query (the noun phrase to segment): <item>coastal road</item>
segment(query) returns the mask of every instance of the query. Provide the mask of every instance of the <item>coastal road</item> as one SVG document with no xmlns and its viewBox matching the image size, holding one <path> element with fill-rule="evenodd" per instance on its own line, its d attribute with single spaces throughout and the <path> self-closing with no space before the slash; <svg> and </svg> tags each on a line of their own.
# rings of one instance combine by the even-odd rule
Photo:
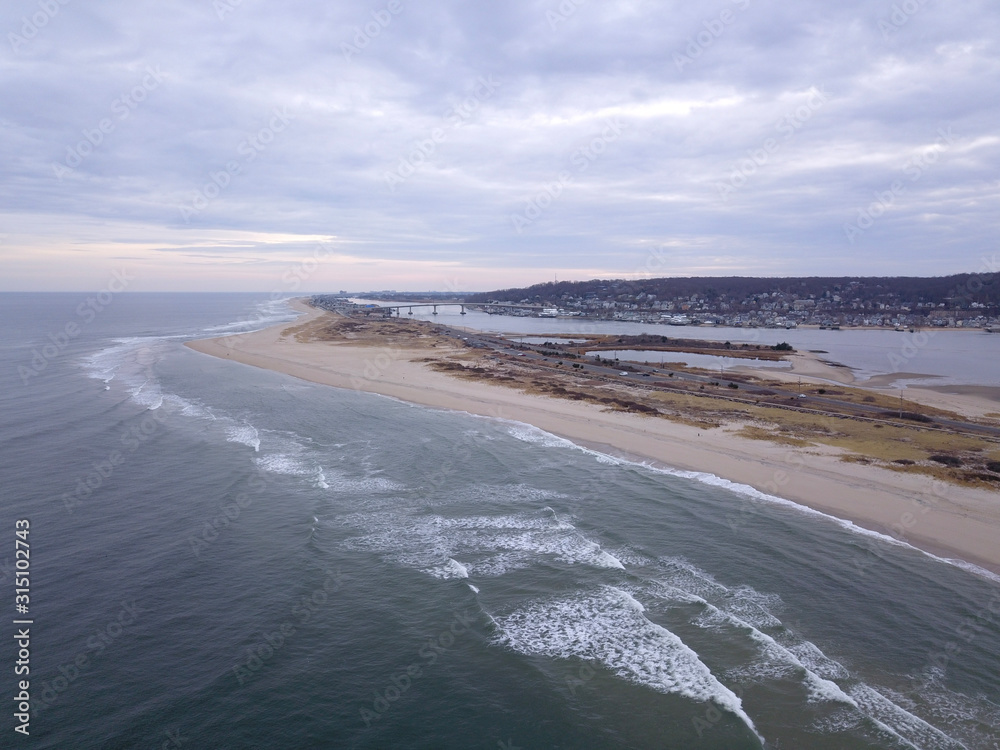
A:
<svg viewBox="0 0 1000 750">
<path fill-rule="evenodd" d="M 581 365 L 566 372 L 584 373 L 609 381 L 627 381 L 634 386 L 653 390 L 670 391 L 682 391 L 648 382 L 647 378 L 659 376 L 705 385 L 712 384 L 732 388 L 734 395 L 707 393 L 703 395 L 754 405 L 754 401 L 735 397 L 735 392 L 739 391 L 750 396 L 777 396 L 788 399 L 789 403 L 775 405 L 833 417 L 857 416 L 897 424 L 899 420 L 892 420 L 890 410 L 883 407 L 862 404 L 811 394 L 801 394 L 796 390 L 771 386 L 759 386 L 725 378 L 673 370 L 664 373 L 660 367 L 638 363 L 608 365 L 578 358 L 572 363 Z M 553 351 L 542 346 L 512 342 L 502 337 L 436 324 L 441 332 L 456 339 L 466 346 L 540 363 L 554 358 L 545 351 Z M 950 431 L 990 437 L 1000 438 L 1000 428 L 958 420 L 935 417 L 930 422 L 904 421 L 911 426 L 932 429 L 946 428 Z"/>
</svg>

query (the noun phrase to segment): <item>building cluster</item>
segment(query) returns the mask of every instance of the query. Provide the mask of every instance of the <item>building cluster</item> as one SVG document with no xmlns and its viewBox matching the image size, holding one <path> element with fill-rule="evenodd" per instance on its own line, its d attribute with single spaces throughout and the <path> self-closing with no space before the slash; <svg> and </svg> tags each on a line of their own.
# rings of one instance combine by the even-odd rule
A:
<svg viewBox="0 0 1000 750">
<path fill-rule="evenodd" d="M 491 301 L 540 306 L 543 310 L 536 313 L 526 311 L 522 314 L 571 316 L 624 321 L 669 323 L 674 325 L 711 324 L 723 326 L 789 328 L 805 325 L 832 327 L 943 327 L 1000 328 L 1000 317 L 997 310 L 975 301 L 961 300 L 930 301 L 902 299 L 900 295 L 890 290 L 874 295 L 864 292 L 860 283 L 850 283 L 820 292 L 802 293 L 786 289 L 766 292 L 728 293 L 711 290 L 673 296 L 635 290 L 632 283 L 607 282 L 582 292 L 565 291 L 549 296 L 537 294 L 514 299 Z"/>
</svg>

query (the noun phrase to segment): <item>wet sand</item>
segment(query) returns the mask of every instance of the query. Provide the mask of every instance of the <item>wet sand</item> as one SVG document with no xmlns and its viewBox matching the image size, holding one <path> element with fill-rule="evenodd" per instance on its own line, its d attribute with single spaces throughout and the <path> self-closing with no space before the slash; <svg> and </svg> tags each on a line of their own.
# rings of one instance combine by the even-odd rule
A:
<svg viewBox="0 0 1000 750">
<path fill-rule="evenodd" d="M 489 382 L 460 379 L 434 370 L 420 360 L 429 356 L 428 348 L 399 349 L 358 345 L 350 342 L 305 341 L 329 313 L 294 303 L 307 314 L 293 323 L 284 323 L 257 332 L 189 342 L 191 348 L 207 354 L 281 372 L 313 382 L 389 396 L 412 403 L 527 423 L 582 445 L 682 470 L 709 473 L 897 537 L 935 554 L 963 559 L 1000 574 L 1000 496 L 996 493 L 939 482 L 918 474 L 906 474 L 839 460 L 839 451 L 829 448 L 796 448 L 735 436 L 739 424 L 706 430 L 663 419 L 606 409 L 599 405 L 529 394 Z M 792 373 L 780 373 L 789 379 L 836 376 L 850 379 L 850 371 L 822 363 L 816 355 L 796 355 Z M 753 503 L 746 499 L 735 511 L 752 512 Z M 961 398 L 961 394 L 934 394 L 938 397 Z"/>
</svg>

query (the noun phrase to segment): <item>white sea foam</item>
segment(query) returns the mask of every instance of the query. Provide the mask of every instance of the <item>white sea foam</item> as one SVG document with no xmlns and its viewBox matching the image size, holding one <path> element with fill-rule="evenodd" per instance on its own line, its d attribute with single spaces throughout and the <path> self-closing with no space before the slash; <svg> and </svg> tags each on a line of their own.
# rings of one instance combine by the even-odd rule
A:
<svg viewBox="0 0 1000 750">
<path fill-rule="evenodd" d="M 663 557 L 659 561 L 659 569 L 657 573 L 657 580 L 667 585 L 685 592 L 705 597 L 722 596 L 730 593 L 730 589 L 719 583 L 708 573 L 698 568 L 682 558 Z"/>
<path fill-rule="evenodd" d="M 329 485 L 326 480 L 326 476 L 322 468 L 323 467 L 317 467 L 316 472 L 313 478 L 313 484 L 316 488 L 323 489 L 329 489 Z"/>
<path fill-rule="evenodd" d="M 227 427 L 227 441 L 232 442 L 239 443 L 253 448 L 255 452 L 259 452 L 260 448 L 260 436 L 258 430 L 251 424 L 245 421 Z"/>
<path fill-rule="evenodd" d="M 826 656 L 816 645 L 809 641 L 801 641 L 786 647 L 804 666 L 821 677 L 828 680 L 847 680 L 850 676 L 850 672 L 840 663 Z"/>
<path fill-rule="evenodd" d="M 469 578 L 469 573 L 466 567 L 452 558 L 449 558 L 445 564 L 431 568 L 428 572 L 436 578 L 444 579 Z"/>
<path fill-rule="evenodd" d="M 341 472 L 324 469 L 324 481 L 327 488 L 332 490 L 336 493 L 345 493 L 365 498 L 366 503 L 376 506 L 378 503 L 371 496 L 377 494 L 397 493 L 406 489 L 405 485 L 399 483 L 391 479 L 379 476 L 355 477 L 349 476 Z"/>
<path fill-rule="evenodd" d="M 540 505 L 549 503 L 554 500 L 568 500 L 571 496 L 549 490 L 542 489 L 519 483 L 498 485 L 478 484 L 449 491 L 441 495 L 426 495 L 425 503 L 436 505 L 442 503 L 457 502 L 463 505 L 474 504 L 491 506 L 509 506 L 513 504 L 529 506 L 533 509 Z"/>
<path fill-rule="evenodd" d="M 664 571 L 668 573 L 664 580 L 658 580 L 648 589 L 651 595 L 667 600 L 702 604 L 705 610 L 693 622 L 703 628 L 732 627 L 744 631 L 760 650 L 761 656 L 758 662 L 733 670 L 733 674 L 747 675 L 766 679 L 785 678 L 794 673 L 800 674 L 810 702 L 834 701 L 856 707 L 856 703 L 830 677 L 847 678 L 850 674 L 843 666 L 827 657 L 811 643 L 799 642 L 788 648 L 764 630 L 784 629 L 782 623 L 771 610 L 782 605 L 779 597 L 760 593 L 748 586 L 729 588 L 715 581 L 710 575 L 684 560 L 667 558 L 662 561 Z"/>
<path fill-rule="evenodd" d="M 942 563 L 958 567 L 977 576 L 1000 583 L 1000 575 L 972 563 L 956 559 L 940 557 L 887 534 L 862 527 L 849 520 L 843 519 L 778 496 L 762 492 L 751 486 L 731 481 L 710 473 L 684 470 L 652 465 L 648 462 L 622 459 L 582 446 L 528 424 L 504 419 L 497 419 L 508 426 L 508 432 L 517 439 L 549 447 L 570 448 L 595 457 L 599 462 L 638 467 L 653 472 L 693 480 L 706 485 L 719 487 L 754 500 L 778 507 L 783 507 L 805 515 L 809 515 L 829 521 L 852 533 L 874 539 L 881 543 L 915 551 Z"/>
<path fill-rule="evenodd" d="M 765 627 L 784 628 L 766 607 L 767 598 L 745 586 L 726 593 L 718 607 L 704 600 L 705 612 L 693 622 L 701 627 L 733 626 L 743 630 L 760 649 L 760 661 L 730 671 L 732 675 L 762 679 L 786 679 L 796 673 L 800 675 L 809 701 L 819 703 L 839 703 L 854 709 L 858 715 L 852 718 L 845 714 L 842 718 L 846 726 L 856 726 L 861 716 L 866 717 L 886 732 L 910 746 L 923 749 L 958 750 L 964 746 L 866 684 L 859 682 L 845 689 L 834 680 L 849 681 L 852 675 L 842 664 L 828 657 L 813 643 L 801 640 L 787 646 L 743 618 L 748 613 L 763 612 L 764 618 L 757 617 L 757 622 Z M 738 606 L 739 601 L 751 601 L 752 607 Z"/>
<path fill-rule="evenodd" d="M 195 418 L 213 420 L 217 419 L 212 410 L 198 401 L 186 399 L 175 394 L 165 394 L 164 401 L 177 409 L 182 415 Z"/>
<path fill-rule="evenodd" d="M 812 730 L 820 734 L 833 735 L 854 731 L 862 724 L 864 717 L 857 709 L 851 706 L 841 705 L 829 712 L 817 717 L 812 724 Z"/>
<path fill-rule="evenodd" d="M 694 651 L 672 632 L 646 618 L 643 606 L 626 591 L 607 585 L 595 591 L 534 602 L 510 614 L 496 618 L 500 633 L 498 641 L 523 654 L 539 654 L 559 658 L 580 658 L 600 663 L 622 678 L 664 693 L 681 695 L 695 701 L 710 701 L 741 719 L 751 730 L 756 731 L 737 696 L 716 679 Z"/>
<path fill-rule="evenodd" d="M 533 531 L 576 530 L 573 525 L 554 516 L 542 517 L 526 514 L 499 516 L 478 516 L 454 518 L 447 518 L 439 516 L 429 517 L 429 524 L 440 529 L 496 529 Z"/>
<path fill-rule="evenodd" d="M 652 557 L 642 552 L 631 547 L 620 547 L 609 550 L 609 554 L 613 554 L 624 565 L 639 567 L 645 567 L 655 565 L 657 561 Z"/>
<path fill-rule="evenodd" d="M 529 568 L 538 561 L 525 554 L 508 552 L 488 556 L 467 564 L 470 574 L 478 578 L 490 578 L 499 577 L 518 570 Z"/>
<path fill-rule="evenodd" d="M 943 562 L 955 566 L 980 577 L 985 578 L 996 583 L 1000 583 L 1000 575 L 974 564 L 958 559 L 937 557 L 933 555 L 929 555 Z"/>
<path fill-rule="evenodd" d="M 833 682 L 822 677 L 811 670 L 789 649 L 783 646 L 772 637 L 732 614 L 702 599 L 706 611 L 694 620 L 694 624 L 704 628 L 733 627 L 743 631 L 759 650 L 760 656 L 757 661 L 730 670 L 730 675 L 758 679 L 786 679 L 795 674 L 799 675 L 806 689 L 810 701 L 832 700 L 854 706 L 854 702 Z"/>
<path fill-rule="evenodd" d="M 990 696 L 982 693 L 974 697 L 950 689 L 945 678 L 945 672 L 938 667 L 934 666 L 924 670 L 919 680 L 918 692 L 914 695 L 901 694 L 879 685 L 878 692 L 909 711 L 916 713 L 919 706 L 921 714 L 928 717 L 928 722 L 943 726 L 965 725 L 975 734 L 975 728 L 984 726 L 1000 728 L 1000 704 L 992 700 Z"/>
<path fill-rule="evenodd" d="M 146 378 L 140 383 L 128 386 L 128 390 L 134 402 L 151 410 L 159 409 L 163 402 L 163 394 L 158 382 L 150 378 Z"/>
<path fill-rule="evenodd" d="M 909 744 L 922 750 L 967 750 L 966 746 L 890 700 L 868 685 L 858 684 L 850 688 L 851 695 L 867 716 L 882 727 Z"/>
<path fill-rule="evenodd" d="M 315 466 L 305 462 L 299 457 L 287 454 L 269 454 L 255 458 L 255 462 L 262 470 L 278 474 L 296 476 L 311 476 L 315 474 Z"/>
<path fill-rule="evenodd" d="M 106 384 L 106 390 L 110 389 L 109 383 L 120 382 L 132 401 L 148 410 L 155 410 L 167 405 L 186 416 L 213 418 L 210 411 L 201 404 L 171 393 L 164 393 L 160 382 L 156 377 L 153 366 L 163 353 L 168 340 L 181 337 L 173 336 L 158 337 L 134 337 L 114 339 L 114 344 L 82 358 L 80 362 L 90 377 L 101 380 Z"/>
<path fill-rule="evenodd" d="M 421 569 L 435 575 L 449 557 L 462 556 L 467 572 L 477 576 L 498 576 L 519 568 L 529 567 L 546 558 L 568 564 L 588 565 L 595 568 L 624 570 L 620 561 L 580 534 L 573 525 L 553 515 L 522 514 L 450 518 L 436 515 L 390 513 L 354 513 L 344 521 L 367 530 L 369 534 L 346 541 L 351 547 L 383 553 L 403 564 Z"/>
<path fill-rule="evenodd" d="M 782 605 L 781 600 L 777 595 L 760 593 L 748 586 L 742 585 L 728 591 L 721 605 L 726 611 L 759 630 L 765 630 L 781 627 L 783 622 L 772 613 Z"/>
<path fill-rule="evenodd" d="M 548 447 L 556 447 L 580 449 L 575 443 L 547 432 L 527 423 L 500 419 L 508 425 L 508 431 L 511 436 L 524 442 L 541 445 Z"/>
<path fill-rule="evenodd" d="M 224 324 L 207 327 L 202 329 L 202 333 L 248 332 L 259 330 L 280 322 L 290 322 L 300 317 L 302 313 L 291 308 L 288 304 L 288 298 L 273 300 L 267 300 L 257 303 L 253 313 L 249 314 L 243 319 Z"/>
<path fill-rule="evenodd" d="M 82 358 L 81 363 L 90 377 L 102 380 L 107 383 L 113 380 L 117 372 L 128 360 L 128 356 L 134 352 L 145 340 L 140 338 L 133 337 L 116 339 L 114 344 Z"/>
</svg>

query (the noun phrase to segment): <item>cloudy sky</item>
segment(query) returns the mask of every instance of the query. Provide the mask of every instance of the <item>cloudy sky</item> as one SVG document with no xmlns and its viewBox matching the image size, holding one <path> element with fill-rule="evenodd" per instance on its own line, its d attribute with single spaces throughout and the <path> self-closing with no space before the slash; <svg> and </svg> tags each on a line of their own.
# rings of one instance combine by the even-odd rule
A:
<svg viewBox="0 0 1000 750">
<path fill-rule="evenodd" d="M 133 290 L 317 291 L 395 288 L 483 290 L 549 280 L 648 275 L 933 275 L 980 270 L 996 262 L 1000 211 L 1000 8 L 994 0 L 707 0 L 509 0 L 493 3 L 399 0 L 177 0 L 4 0 L 0 22 L 0 290 L 86 290 L 102 288 L 116 271 L 130 275 Z"/>
</svg>

